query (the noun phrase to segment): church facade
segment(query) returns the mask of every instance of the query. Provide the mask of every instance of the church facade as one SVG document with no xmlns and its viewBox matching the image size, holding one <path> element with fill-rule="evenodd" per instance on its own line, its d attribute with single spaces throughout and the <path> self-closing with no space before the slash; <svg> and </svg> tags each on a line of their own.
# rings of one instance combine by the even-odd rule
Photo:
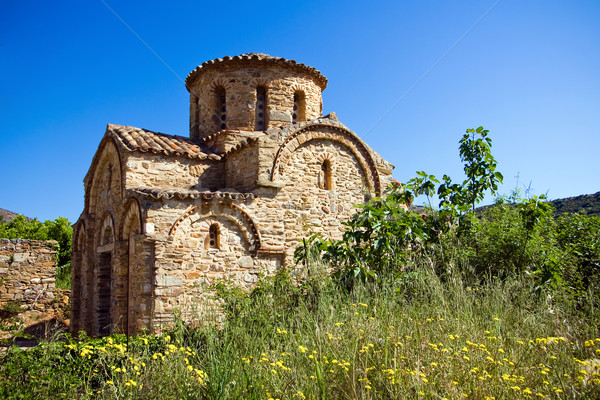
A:
<svg viewBox="0 0 600 400">
<path fill-rule="evenodd" d="M 329 238 L 341 238 L 344 222 L 354 213 L 353 205 L 379 194 L 391 181 L 392 166 L 338 120 L 335 113 L 322 117 L 322 92 L 327 86 L 327 79 L 316 69 L 294 61 L 261 54 L 252 53 L 205 62 L 189 74 L 185 82 L 190 95 L 190 137 L 175 136 L 132 127 L 109 124 L 84 180 L 85 194 L 84 210 L 74 226 L 72 267 L 71 326 L 73 332 L 83 330 L 94 336 L 118 332 L 132 334 L 142 329 L 157 331 L 172 321 L 175 312 L 181 312 L 184 318 L 194 318 L 211 300 L 210 284 L 221 278 L 250 288 L 260 276 L 274 273 L 277 269 L 293 265 L 293 253 L 301 239 L 316 231 Z"/>
</svg>

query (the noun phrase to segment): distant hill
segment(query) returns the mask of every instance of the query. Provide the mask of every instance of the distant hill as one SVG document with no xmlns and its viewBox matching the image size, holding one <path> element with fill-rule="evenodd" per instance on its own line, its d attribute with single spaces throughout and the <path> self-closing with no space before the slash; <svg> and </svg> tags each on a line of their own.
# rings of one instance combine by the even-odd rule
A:
<svg viewBox="0 0 600 400">
<path fill-rule="evenodd" d="M 9 222 L 15 217 L 20 214 L 0 208 L 0 222 L 6 223 Z"/>
<path fill-rule="evenodd" d="M 580 213 L 586 215 L 600 217 L 600 192 L 596 192 L 598 193 L 553 200 L 548 202 L 554 206 L 555 210 L 555 216 L 559 216 L 566 213 Z M 410 210 L 421 213 L 425 212 L 425 207 L 411 205 Z M 494 205 L 489 205 L 476 208 L 476 212 L 480 212 Z"/>
<path fill-rule="evenodd" d="M 600 217 L 600 192 L 593 194 L 583 195 L 554 200 L 549 202 L 554 206 L 556 210 L 555 213 L 558 215 L 566 213 L 579 213 L 588 215 L 592 215 Z"/>
</svg>

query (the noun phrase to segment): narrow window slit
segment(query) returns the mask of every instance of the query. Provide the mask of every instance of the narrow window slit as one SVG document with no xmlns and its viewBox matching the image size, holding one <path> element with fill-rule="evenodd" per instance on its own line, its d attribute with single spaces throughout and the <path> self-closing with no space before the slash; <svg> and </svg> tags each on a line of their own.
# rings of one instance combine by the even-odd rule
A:
<svg viewBox="0 0 600 400">
<path fill-rule="evenodd" d="M 266 103 L 266 96 L 267 98 L 266 89 L 264 86 L 258 86 L 256 90 L 256 96 L 255 119 L 255 131 L 263 131 L 267 128 L 266 111 L 265 113 Z"/>
<path fill-rule="evenodd" d="M 206 244 L 206 248 L 211 249 L 219 249 L 220 247 L 220 235 L 219 228 L 217 224 L 213 224 L 209 227 L 209 231 Z"/>
<path fill-rule="evenodd" d="M 294 94 L 294 101 L 292 113 L 292 122 L 301 122 L 306 120 L 305 113 L 305 96 L 304 92 L 300 91 L 296 91 Z"/>
<path fill-rule="evenodd" d="M 332 177 L 331 162 L 325 159 L 321 165 L 321 169 L 319 173 L 319 177 L 318 184 L 319 188 L 327 190 L 332 190 Z"/>
<path fill-rule="evenodd" d="M 226 129 L 227 125 L 226 124 L 226 113 L 227 109 L 226 104 L 226 93 L 224 88 L 220 86 L 215 89 L 215 116 L 217 119 L 217 124 L 220 129 Z"/>
</svg>

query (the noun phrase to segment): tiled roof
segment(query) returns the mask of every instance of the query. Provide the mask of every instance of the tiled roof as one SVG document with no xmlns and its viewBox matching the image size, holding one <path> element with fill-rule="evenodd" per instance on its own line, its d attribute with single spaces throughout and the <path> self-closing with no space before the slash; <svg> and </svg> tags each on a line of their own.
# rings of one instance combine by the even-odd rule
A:
<svg viewBox="0 0 600 400">
<path fill-rule="evenodd" d="M 206 159 L 219 160 L 220 156 L 202 151 L 202 149 L 195 141 L 189 138 L 150 131 L 148 130 L 127 126 L 108 124 L 106 134 L 114 139 L 120 147 L 130 151 L 148 152 L 170 156 L 182 156 L 193 159 Z"/>
<path fill-rule="evenodd" d="M 244 62 L 257 62 L 267 64 L 276 64 L 283 65 L 294 68 L 298 70 L 302 70 L 312 75 L 323 91 L 327 85 L 327 78 L 321 74 L 319 70 L 301 63 L 299 63 L 294 60 L 289 60 L 279 57 L 273 57 L 269 55 L 261 53 L 248 53 L 232 57 L 228 56 L 205 62 L 192 71 L 186 78 L 186 85 L 190 85 L 197 77 L 204 70 L 217 67 L 222 64 L 226 64 Z"/>
</svg>

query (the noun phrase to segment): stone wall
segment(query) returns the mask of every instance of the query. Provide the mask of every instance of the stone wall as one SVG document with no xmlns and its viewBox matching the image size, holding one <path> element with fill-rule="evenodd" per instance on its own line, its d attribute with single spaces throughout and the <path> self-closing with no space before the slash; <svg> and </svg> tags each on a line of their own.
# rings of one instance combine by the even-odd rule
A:
<svg viewBox="0 0 600 400">
<path fill-rule="evenodd" d="M 19 302 L 31 309 L 43 311 L 53 307 L 57 293 L 55 286 L 56 260 L 56 241 L 45 241 L 14 239 L 0 239 L 0 306 L 12 302 Z"/>
<path fill-rule="evenodd" d="M 208 136 L 221 129 L 236 129 L 248 131 L 256 131 L 255 110 L 257 103 L 256 90 L 259 85 L 266 89 L 266 101 L 265 108 L 267 128 L 272 128 L 293 122 L 294 106 L 294 93 L 300 93 L 304 96 L 302 118 L 306 120 L 317 118 L 321 115 L 322 107 L 321 89 L 311 74 L 288 70 L 272 66 L 258 65 L 254 67 L 242 67 L 234 65 L 204 72 L 193 82 L 190 88 L 190 123 L 191 137 L 195 138 Z M 218 106 L 215 102 L 215 88 L 222 88 L 226 94 L 225 119 L 216 118 Z"/>
<path fill-rule="evenodd" d="M 223 163 L 218 161 L 210 160 L 192 160 L 185 158 L 167 157 L 141 153 L 135 154 L 124 160 L 126 180 L 125 184 L 126 188 L 154 187 L 169 188 L 205 189 L 220 187 L 224 184 Z"/>
</svg>

